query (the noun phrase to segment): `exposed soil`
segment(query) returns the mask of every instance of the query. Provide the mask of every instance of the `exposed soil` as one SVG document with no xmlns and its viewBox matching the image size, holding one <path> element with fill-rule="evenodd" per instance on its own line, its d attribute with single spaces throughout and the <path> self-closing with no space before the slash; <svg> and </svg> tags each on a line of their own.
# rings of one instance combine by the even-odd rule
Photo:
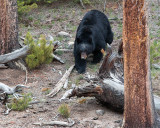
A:
<svg viewBox="0 0 160 128">
<path fill-rule="evenodd" d="M 72 98 L 63 102 L 59 102 L 59 100 L 62 96 L 66 90 L 62 89 L 54 98 L 50 98 L 45 95 L 49 92 L 48 91 L 44 91 L 46 87 L 50 90 L 52 90 L 57 82 L 58 82 L 67 69 L 74 63 L 73 52 L 58 53 L 56 54 L 66 61 L 64 65 L 54 60 L 51 64 L 43 65 L 39 68 L 28 72 L 28 81 L 26 85 L 30 88 L 24 89 L 24 93 L 31 93 L 33 97 L 33 101 L 40 101 L 40 103 L 30 105 L 28 109 L 22 112 L 12 111 L 7 115 L 0 114 L 0 128 L 36 128 L 40 127 L 48 128 L 52 127 L 56 128 L 59 126 L 41 126 L 33 125 L 33 123 L 40 122 L 49 122 L 55 120 L 63 121 L 67 121 L 67 119 L 60 116 L 58 111 L 58 107 L 65 102 L 69 105 L 71 112 L 69 117 L 76 122 L 72 128 L 117 128 L 123 118 L 123 114 L 114 111 L 101 104 L 94 98 Z M 19 36 L 25 37 L 28 30 L 33 36 L 36 40 L 40 34 L 51 35 L 53 36 L 55 40 L 59 40 L 61 43 L 61 48 L 68 48 L 72 49 L 73 45 L 67 44 L 70 42 L 74 42 L 74 38 L 76 33 L 76 30 L 80 21 L 86 12 L 91 9 L 97 9 L 102 11 L 103 3 L 95 3 L 91 6 L 86 6 L 86 9 L 82 9 L 82 7 L 78 4 L 67 0 L 67 2 L 63 1 L 56 2 L 51 5 L 41 5 L 36 9 L 31 12 L 20 21 L 19 26 Z M 116 51 L 122 36 L 122 6 L 121 2 L 116 1 L 114 2 L 108 0 L 105 13 L 109 18 L 117 18 L 120 20 L 110 20 L 113 32 L 114 32 L 114 40 L 112 44 L 112 48 Z M 24 84 L 25 80 L 25 72 L 20 70 L 14 69 L 0 69 L 0 81 L 8 85 L 13 86 L 19 84 Z M 160 28 L 157 24 L 159 15 L 158 14 L 157 0 L 153 0 L 153 1 L 149 3 L 149 26 L 152 34 L 154 35 L 151 41 L 159 39 L 157 35 L 158 28 Z M 76 86 L 80 86 L 84 84 L 83 78 L 84 74 L 79 74 L 74 70 L 69 78 L 68 88 L 72 88 L 73 83 Z M 152 79 L 154 93 L 160 94 L 160 79 L 159 72 L 156 72 L 156 75 Z M 88 63 L 87 67 L 87 71 L 91 74 L 96 74 L 100 65 L 101 64 L 93 65 Z M 68 33 L 73 37 L 70 38 L 60 38 L 56 36 L 59 31 L 64 31 Z M 105 111 L 104 116 L 98 116 L 95 111 L 100 109 Z M 1 106 L 0 109 L 1 113 L 5 110 L 5 106 Z M 82 99 L 86 99 L 86 102 L 82 103 L 78 101 Z"/>
</svg>

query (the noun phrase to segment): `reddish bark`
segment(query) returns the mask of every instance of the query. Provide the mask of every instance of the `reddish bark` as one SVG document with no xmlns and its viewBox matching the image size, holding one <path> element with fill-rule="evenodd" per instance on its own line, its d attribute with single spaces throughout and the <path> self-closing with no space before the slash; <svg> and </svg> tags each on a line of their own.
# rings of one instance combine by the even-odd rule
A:
<svg viewBox="0 0 160 128">
<path fill-rule="evenodd" d="M 148 31 L 146 9 L 146 5 L 144 0 L 126 0 L 123 4 L 124 9 L 123 10 L 123 44 L 124 50 L 123 48 L 124 58 L 124 78 L 125 96 L 124 117 L 123 128 L 152 128 L 156 127 L 156 123 L 155 108 L 153 101 L 153 99 L 151 87 L 150 70 L 149 57 L 149 48 Z"/>
<path fill-rule="evenodd" d="M 11 52 L 14 49 L 18 48 L 19 45 L 18 40 L 18 29 L 17 12 L 17 0 L 0 0 L 0 54 L 3 54 Z"/>
</svg>

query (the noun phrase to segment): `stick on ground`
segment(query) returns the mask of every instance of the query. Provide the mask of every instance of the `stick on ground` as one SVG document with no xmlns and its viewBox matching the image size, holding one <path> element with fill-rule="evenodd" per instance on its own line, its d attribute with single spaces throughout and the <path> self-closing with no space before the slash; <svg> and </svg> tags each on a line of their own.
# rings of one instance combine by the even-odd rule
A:
<svg viewBox="0 0 160 128">
<path fill-rule="evenodd" d="M 60 80 L 55 86 L 55 88 L 51 91 L 52 92 L 47 95 L 47 96 L 52 97 L 56 95 L 58 93 L 65 83 L 69 76 L 74 67 L 74 65 L 72 65 L 66 72 Z"/>
</svg>

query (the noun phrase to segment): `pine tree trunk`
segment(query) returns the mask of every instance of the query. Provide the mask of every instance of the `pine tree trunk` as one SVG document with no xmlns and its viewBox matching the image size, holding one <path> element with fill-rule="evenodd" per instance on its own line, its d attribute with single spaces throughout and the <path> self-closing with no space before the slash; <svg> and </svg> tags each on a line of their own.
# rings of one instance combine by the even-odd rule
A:
<svg viewBox="0 0 160 128">
<path fill-rule="evenodd" d="M 123 48 L 124 58 L 124 80 L 125 94 L 124 119 L 123 124 L 123 128 L 156 128 L 156 124 L 155 105 L 154 105 L 152 92 L 151 85 L 150 73 L 149 52 L 148 25 L 147 27 L 147 17 L 145 0 L 125 0 L 123 4 L 123 44 L 124 50 Z"/>
<path fill-rule="evenodd" d="M 17 0 L 0 0 L 0 55 L 8 53 L 19 47 L 18 38 L 18 29 L 17 12 Z"/>
</svg>

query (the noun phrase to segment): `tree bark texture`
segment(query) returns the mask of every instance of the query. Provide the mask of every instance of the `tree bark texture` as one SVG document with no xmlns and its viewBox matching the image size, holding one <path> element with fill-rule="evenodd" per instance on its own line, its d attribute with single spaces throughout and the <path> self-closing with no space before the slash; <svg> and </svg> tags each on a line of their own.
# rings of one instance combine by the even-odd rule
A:
<svg viewBox="0 0 160 128">
<path fill-rule="evenodd" d="M 17 0 L 0 0 L 0 53 L 1 55 L 4 54 L 8 53 L 19 47 L 18 38 L 18 27 L 17 10 Z"/>
<path fill-rule="evenodd" d="M 149 49 L 148 28 L 147 24 L 146 5 L 146 1 L 144 0 L 125 0 L 123 3 L 123 37 L 124 69 L 124 80 L 125 96 L 124 117 L 123 128 L 155 128 L 156 126 L 155 106 L 153 100 L 153 98 L 151 86 L 149 56 Z"/>
</svg>

